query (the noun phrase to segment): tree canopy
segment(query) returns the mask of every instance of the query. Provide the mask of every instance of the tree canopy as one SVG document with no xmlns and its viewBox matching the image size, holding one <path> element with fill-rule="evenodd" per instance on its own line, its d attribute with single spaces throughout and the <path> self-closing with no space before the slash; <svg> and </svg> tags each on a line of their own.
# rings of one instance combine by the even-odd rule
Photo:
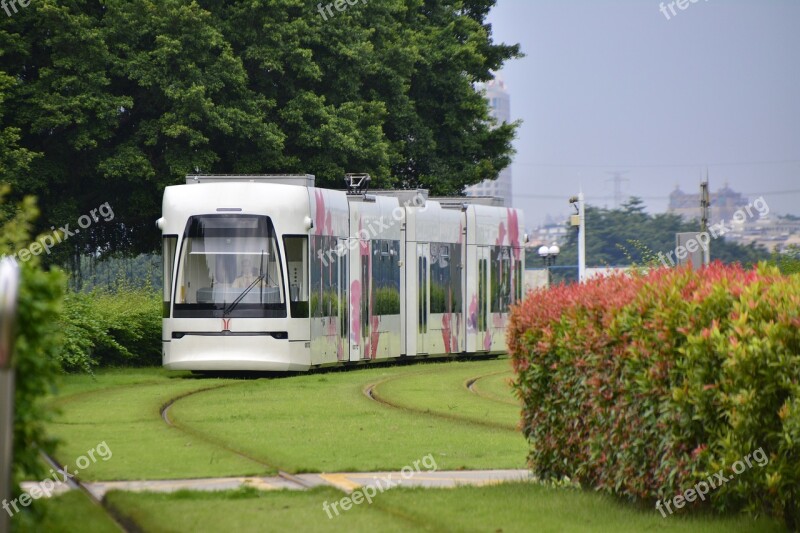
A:
<svg viewBox="0 0 800 533">
<path fill-rule="evenodd" d="M 76 0 L 66 4 L 53 0 L 39 0 L 0 20 L 0 180 L 13 184 L 14 195 L 37 194 L 42 212 L 38 230 L 71 222 L 100 204 L 109 201 L 116 215 L 113 223 L 99 224 L 53 251 L 61 260 L 87 253 L 126 251 L 133 253 L 155 249 L 158 236 L 152 223 L 159 216 L 162 189 L 191 173 L 312 173 L 320 186 L 340 187 L 345 172 L 369 172 L 374 186 L 393 188 L 426 187 L 434 194 L 458 194 L 464 186 L 495 177 L 510 161 L 515 124 L 495 124 L 475 83 L 489 80 L 505 61 L 519 55 L 519 46 L 494 43 L 486 17 L 495 0 L 383 0 L 354 4 L 323 18 L 314 0 L 253 0 L 246 2 L 215 0 Z"/>
</svg>

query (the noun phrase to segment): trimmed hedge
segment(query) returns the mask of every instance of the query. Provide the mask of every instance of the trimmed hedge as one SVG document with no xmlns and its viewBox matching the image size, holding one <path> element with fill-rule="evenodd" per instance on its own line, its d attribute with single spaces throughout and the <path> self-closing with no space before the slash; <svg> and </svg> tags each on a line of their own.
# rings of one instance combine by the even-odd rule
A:
<svg viewBox="0 0 800 533">
<path fill-rule="evenodd" d="M 69 292 L 65 298 L 62 322 L 64 342 L 60 357 L 62 366 L 66 371 L 79 371 L 90 372 L 94 366 L 140 366 L 161 365 L 161 335 L 162 325 L 161 308 L 162 304 L 160 294 L 150 289 L 129 287 L 122 284 L 112 291 L 97 289 L 89 293 Z"/>
<path fill-rule="evenodd" d="M 745 510 L 782 516 L 791 529 L 800 526 L 800 275 L 787 276 L 763 264 L 751 271 L 717 263 L 699 272 L 683 269 L 658 269 L 646 274 L 620 275 L 534 292 L 512 310 L 509 338 L 517 394 L 523 402 L 522 429 L 532 446 L 528 461 L 535 474 L 545 479 L 569 478 L 581 485 L 650 504 L 670 499 L 721 471 L 729 473 L 733 464 L 761 448 L 770 460 L 763 468 L 755 465 L 710 492 L 705 501 L 697 500 L 688 507 L 710 506 L 719 511 Z"/>
</svg>

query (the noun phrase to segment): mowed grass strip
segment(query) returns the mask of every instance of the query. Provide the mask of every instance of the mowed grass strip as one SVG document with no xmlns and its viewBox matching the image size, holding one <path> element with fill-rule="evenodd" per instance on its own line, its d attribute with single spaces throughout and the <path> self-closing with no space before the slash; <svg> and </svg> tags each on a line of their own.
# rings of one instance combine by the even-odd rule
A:
<svg viewBox="0 0 800 533">
<path fill-rule="evenodd" d="M 85 374 L 69 374 L 61 377 L 57 386 L 57 393 L 50 397 L 51 401 L 56 400 L 59 406 L 67 403 L 72 399 L 79 399 L 82 395 L 92 393 L 102 389 L 107 389 L 125 386 L 134 386 L 143 384 L 160 383 L 177 379 L 188 379 L 193 376 L 188 372 L 169 372 L 159 367 L 151 367 L 147 368 L 100 369 L 93 375 Z"/>
<path fill-rule="evenodd" d="M 416 372 L 388 379 L 374 387 L 373 392 L 376 397 L 394 406 L 424 413 L 515 431 L 520 419 L 520 407 L 511 403 L 498 402 L 470 391 L 466 386 L 467 382 L 475 378 L 509 370 L 509 363 L 507 359 L 488 361 L 473 361 L 455 362 L 444 365 L 436 372 Z M 506 397 L 513 401 L 509 391 Z"/>
<path fill-rule="evenodd" d="M 175 397 L 208 388 L 234 384 L 231 380 L 202 380 L 180 377 L 174 378 L 157 371 L 144 370 L 137 372 L 100 372 L 93 380 L 85 376 L 69 376 L 71 394 L 53 400 L 62 413 L 48 427 L 50 433 L 62 441 L 55 457 L 73 473 L 77 468 L 75 461 L 104 441 L 113 454 L 106 461 L 96 455 L 97 461 L 78 473 L 83 481 L 113 480 L 165 479 L 246 475 L 265 475 L 275 473 L 271 469 L 167 425 L 160 416 L 161 407 Z"/>
<path fill-rule="evenodd" d="M 451 419 L 393 408 L 367 398 L 362 391 L 366 385 L 405 375 L 435 383 L 449 376 L 449 369 L 463 369 L 463 375 L 482 372 L 481 368 L 494 368 L 484 362 L 444 363 L 377 368 L 252 381 L 234 387 L 204 392 L 176 402 L 170 411 L 173 420 L 181 427 L 280 467 L 291 472 L 329 472 L 398 470 L 431 453 L 440 469 L 526 468 L 527 445 L 522 435 L 513 430 L 515 422 L 508 413 L 497 409 L 487 413 L 485 408 L 479 412 L 508 425 L 508 431 L 477 425 L 468 420 Z M 447 386 L 430 388 L 427 403 L 433 408 L 455 405 L 465 412 L 478 398 L 465 389 L 460 375 Z"/>
<path fill-rule="evenodd" d="M 675 515 L 664 518 L 654 509 L 639 509 L 600 494 L 572 489 L 547 487 L 530 483 L 512 483 L 501 485 L 448 489 L 396 488 L 376 495 L 371 505 L 365 501 L 345 511 L 325 513 L 323 502 L 338 502 L 345 494 L 329 488 L 321 488 L 306 492 L 279 491 L 258 493 L 252 490 L 211 493 L 186 492 L 171 494 L 140 494 L 111 492 L 107 500 L 118 511 L 135 520 L 142 530 L 157 532 L 166 531 L 183 532 L 232 530 L 244 532 L 301 530 L 311 532 L 346 531 L 356 532 L 393 531 L 434 531 L 573 532 L 592 532 L 601 531 L 630 532 L 651 531 L 684 533 L 705 532 L 783 532 L 782 526 L 774 521 L 734 516 L 728 517 L 708 516 L 690 517 Z"/>
<path fill-rule="evenodd" d="M 143 532 L 209 532 L 224 531 L 249 532 L 280 531 L 325 532 L 342 531 L 387 532 L 391 533 L 414 530 L 414 525 L 383 512 L 375 506 L 361 505 L 338 517 L 328 518 L 322 507 L 324 501 L 333 502 L 343 497 L 344 493 L 329 487 L 321 487 L 307 492 L 295 491 L 281 491 L 259 492 L 253 489 L 235 491 L 206 493 L 185 491 L 169 494 L 110 492 L 105 500 L 119 513 L 134 521 Z"/>
<path fill-rule="evenodd" d="M 472 388 L 475 393 L 487 399 L 515 406 L 519 413 L 521 409 L 521 403 L 514 394 L 511 383 L 513 376 L 513 372 L 509 369 L 508 371 L 484 376 L 475 381 Z"/>
<path fill-rule="evenodd" d="M 12 530 L 18 533 L 36 533 L 41 532 L 56 533 L 80 531 L 84 533 L 118 533 L 120 529 L 101 506 L 93 502 L 83 493 L 79 491 L 71 491 L 47 500 L 43 498 L 32 502 L 30 509 L 16 514 L 12 517 Z M 40 518 L 35 520 L 31 511 L 40 512 Z"/>
</svg>

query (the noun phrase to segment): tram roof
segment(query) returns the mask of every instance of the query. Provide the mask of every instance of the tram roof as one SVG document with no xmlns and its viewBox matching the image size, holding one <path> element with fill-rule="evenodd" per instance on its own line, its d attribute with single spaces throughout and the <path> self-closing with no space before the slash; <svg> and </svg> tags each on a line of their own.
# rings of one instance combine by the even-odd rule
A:
<svg viewBox="0 0 800 533">
<path fill-rule="evenodd" d="M 309 187 L 314 187 L 315 183 L 315 176 L 310 174 L 204 174 L 198 175 L 186 175 L 186 184 L 213 183 L 248 182 L 257 183 L 268 183 L 290 185 Z"/>
</svg>

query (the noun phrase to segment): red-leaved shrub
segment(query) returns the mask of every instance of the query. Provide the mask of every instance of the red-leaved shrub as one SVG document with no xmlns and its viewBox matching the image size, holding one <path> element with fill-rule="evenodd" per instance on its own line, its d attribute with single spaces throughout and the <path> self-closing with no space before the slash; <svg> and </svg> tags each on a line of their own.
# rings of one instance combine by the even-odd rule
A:
<svg viewBox="0 0 800 533">
<path fill-rule="evenodd" d="M 687 269 L 658 269 L 645 274 L 619 275 L 533 292 L 513 309 L 509 337 L 517 394 L 524 403 L 522 428 L 531 445 L 529 462 L 535 474 L 545 479 L 569 477 L 585 486 L 641 501 L 668 500 L 722 470 L 730 473 L 733 464 L 761 448 L 770 460 L 763 468 L 755 464 L 691 505 L 712 505 L 719 510 L 747 510 L 783 516 L 790 529 L 800 525 L 800 276 L 785 276 L 764 264 L 749 272 L 739 267 L 715 264 L 697 272 Z"/>
</svg>

